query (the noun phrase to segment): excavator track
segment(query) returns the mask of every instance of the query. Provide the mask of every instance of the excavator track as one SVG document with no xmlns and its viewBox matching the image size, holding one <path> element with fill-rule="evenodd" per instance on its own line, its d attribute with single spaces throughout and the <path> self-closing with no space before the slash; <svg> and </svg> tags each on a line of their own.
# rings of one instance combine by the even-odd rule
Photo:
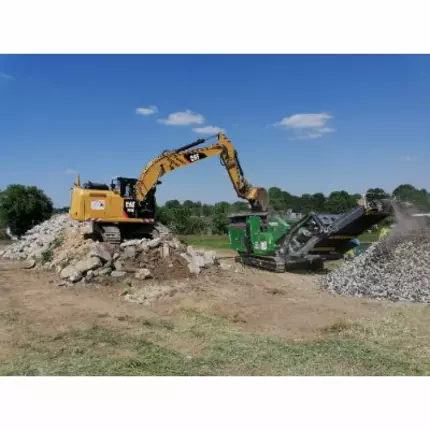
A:
<svg viewBox="0 0 430 430">
<path fill-rule="evenodd" d="M 237 261 L 245 266 L 249 266 L 261 269 L 272 272 L 278 273 L 282 273 L 286 271 L 285 262 L 281 258 L 277 257 L 270 257 L 254 256 L 245 254 L 241 254 L 241 255 L 237 257 Z"/>
<path fill-rule="evenodd" d="M 115 225 L 110 224 L 106 224 L 94 223 L 93 226 L 93 231 L 102 237 L 103 242 L 109 243 L 113 245 L 119 245 L 121 242 L 121 232 L 119 227 Z"/>
</svg>

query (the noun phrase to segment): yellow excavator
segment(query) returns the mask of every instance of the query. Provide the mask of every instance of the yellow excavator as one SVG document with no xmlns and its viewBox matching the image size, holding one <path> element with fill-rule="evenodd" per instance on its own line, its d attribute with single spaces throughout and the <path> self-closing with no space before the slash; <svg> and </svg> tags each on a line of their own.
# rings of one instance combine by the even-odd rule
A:
<svg viewBox="0 0 430 430">
<path fill-rule="evenodd" d="M 266 189 L 252 186 L 245 178 L 239 161 L 237 152 L 232 143 L 223 132 L 204 139 L 200 139 L 174 150 L 164 151 L 161 155 L 150 161 L 142 171 L 139 178 L 115 177 L 110 185 L 88 182 L 81 186 L 80 176 L 77 175 L 72 191 L 70 208 L 69 213 L 71 218 L 78 221 L 91 221 L 93 226 L 93 233 L 106 242 L 117 244 L 126 238 L 141 237 L 151 237 L 154 232 L 156 221 L 156 203 L 155 194 L 157 185 L 161 184 L 160 180 L 163 175 L 181 167 L 187 166 L 214 156 L 219 156 L 221 163 L 226 169 L 238 197 L 247 200 L 253 212 L 266 211 L 268 207 L 268 194 Z M 206 147 L 194 148 L 213 138 L 217 138 L 216 143 Z"/>
</svg>

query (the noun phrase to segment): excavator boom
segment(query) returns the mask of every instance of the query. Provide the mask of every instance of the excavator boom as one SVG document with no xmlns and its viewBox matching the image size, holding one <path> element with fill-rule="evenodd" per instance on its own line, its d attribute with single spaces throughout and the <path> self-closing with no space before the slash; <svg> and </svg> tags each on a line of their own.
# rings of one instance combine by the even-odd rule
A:
<svg viewBox="0 0 430 430">
<path fill-rule="evenodd" d="M 165 151 L 161 155 L 150 162 L 147 165 L 142 171 L 136 185 L 136 196 L 137 200 L 143 201 L 146 197 L 157 184 L 161 177 L 167 173 L 177 169 L 203 160 L 215 156 L 219 156 L 221 163 L 226 169 L 235 190 L 239 198 L 246 199 L 254 210 L 267 210 L 268 202 L 268 198 L 267 191 L 263 188 L 251 186 L 245 178 L 243 171 L 238 158 L 237 152 L 232 143 L 222 132 L 216 135 L 205 139 L 199 139 L 196 141 L 172 151 Z M 217 142 L 209 146 L 205 147 L 195 148 L 197 146 L 215 137 L 218 137 Z"/>
</svg>

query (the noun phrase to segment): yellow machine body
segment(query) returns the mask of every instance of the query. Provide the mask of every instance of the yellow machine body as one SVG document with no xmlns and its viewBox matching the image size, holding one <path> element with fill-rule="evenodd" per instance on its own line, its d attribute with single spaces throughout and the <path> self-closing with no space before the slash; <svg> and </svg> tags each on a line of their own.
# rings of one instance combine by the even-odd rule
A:
<svg viewBox="0 0 430 430">
<path fill-rule="evenodd" d="M 105 241 L 116 243 L 120 242 L 125 234 L 133 237 L 138 234 L 138 230 L 144 234 L 148 233 L 155 222 L 155 192 L 162 176 L 181 167 L 184 167 L 214 156 L 219 156 L 221 163 L 226 169 L 233 186 L 238 196 L 248 201 L 252 210 L 266 210 L 268 205 L 268 194 L 265 188 L 251 186 L 245 178 L 235 149 L 232 143 L 223 133 L 219 133 L 217 142 L 210 146 L 194 148 L 211 138 L 201 139 L 173 151 L 165 151 L 146 165 L 137 179 L 121 177 L 117 178 L 110 185 L 102 184 L 96 184 L 89 182 L 81 186 L 79 175 L 72 190 L 70 209 L 69 213 L 72 219 L 79 221 L 92 221 L 95 228 Z"/>
</svg>

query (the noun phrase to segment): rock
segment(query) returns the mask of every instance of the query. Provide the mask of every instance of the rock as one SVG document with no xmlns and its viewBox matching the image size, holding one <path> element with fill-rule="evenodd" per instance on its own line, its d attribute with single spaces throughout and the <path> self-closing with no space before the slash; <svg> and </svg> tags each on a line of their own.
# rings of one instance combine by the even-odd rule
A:
<svg viewBox="0 0 430 430">
<path fill-rule="evenodd" d="M 148 243 L 146 242 L 142 242 L 139 247 L 140 251 L 144 253 L 145 253 L 149 250 Z"/>
<path fill-rule="evenodd" d="M 36 260 L 32 259 L 31 259 L 27 260 L 27 261 L 23 263 L 22 267 L 25 269 L 30 269 L 34 268 L 34 267 L 36 264 Z"/>
<path fill-rule="evenodd" d="M 99 258 L 94 256 L 83 260 L 80 260 L 75 266 L 75 267 L 79 272 L 86 273 L 87 271 L 96 269 L 102 266 L 102 264 Z"/>
<path fill-rule="evenodd" d="M 152 277 L 150 270 L 146 268 L 141 268 L 143 269 L 138 269 L 135 273 L 135 278 L 138 279 L 147 279 Z"/>
<path fill-rule="evenodd" d="M 169 257 L 170 253 L 170 249 L 168 244 L 167 243 L 163 243 L 161 248 L 161 257 L 165 259 Z"/>
<path fill-rule="evenodd" d="M 60 277 L 63 279 L 66 279 L 75 274 L 78 272 L 74 266 L 68 266 L 63 269 L 62 269 L 60 273 Z"/>
<path fill-rule="evenodd" d="M 112 271 L 110 275 L 115 278 L 118 278 L 123 277 L 127 275 L 127 272 L 123 271 L 115 270 L 113 271 Z"/>
<path fill-rule="evenodd" d="M 194 261 L 191 261 L 187 266 L 190 273 L 193 274 L 198 275 L 201 271 L 201 269 L 198 263 Z"/>
<path fill-rule="evenodd" d="M 230 270 L 232 267 L 233 266 L 229 264 L 224 262 L 220 262 L 219 265 L 222 270 Z"/>
<path fill-rule="evenodd" d="M 139 246 L 141 244 L 142 240 L 138 239 L 133 239 L 131 240 L 125 241 L 119 246 L 122 248 L 126 248 L 130 246 Z"/>
<path fill-rule="evenodd" d="M 135 279 L 146 279 L 150 277 L 166 280 L 180 276 L 186 279 L 189 273 L 200 273 L 203 268 L 208 267 L 214 260 L 210 254 L 188 248 L 190 255 L 185 253 L 186 249 L 185 245 L 172 235 L 168 228 L 158 224 L 159 231 L 152 240 L 146 239 L 138 239 L 128 240 L 117 246 L 102 242 L 94 242 L 92 235 L 88 235 L 91 231 L 91 223 L 82 223 L 71 220 L 68 214 L 54 215 L 48 220 L 34 227 L 18 240 L 1 250 L 2 258 L 26 261 L 24 266 L 54 270 L 69 285 L 83 278 L 87 281 L 95 277 L 106 276 L 121 277 L 128 273 L 134 273 Z M 186 255 L 186 263 L 177 258 L 181 253 Z M 189 270 L 184 269 L 184 264 L 189 266 Z"/>
<path fill-rule="evenodd" d="M 183 251 L 185 248 L 184 244 L 181 243 L 177 238 L 173 238 L 172 240 L 172 244 L 175 249 Z"/>
<path fill-rule="evenodd" d="M 114 262 L 114 266 L 115 270 L 119 271 L 123 271 L 124 265 L 122 261 L 118 260 Z"/>
<path fill-rule="evenodd" d="M 361 297 L 367 297 L 380 300 L 400 301 L 424 303 L 430 303 L 430 231 L 419 229 L 413 231 L 407 229 L 377 242 L 370 246 L 363 254 L 345 262 L 342 266 L 326 275 L 317 279 L 317 283 L 323 288 L 333 293 Z"/>
<path fill-rule="evenodd" d="M 70 279 L 68 280 L 74 283 L 79 282 L 83 277 L 82 273 L 78 272 L 74 272 L 68 279 Z"/>
<path fill-rule="evenodd" d="M 187 260 L 190 266 L 188 267 L 193 267 L 193 273 L 197 272 L 196 267 L 200 268 L 204 268 L 214 264 L 216 260 L 216 253 L 212 251 L 200 251 L 194 250 L 194 248 L 188 245 L 186 253 L 181 253 L 181 256 Z"/>
<path fill-rule="evenodd" d="M 133 246 L 129 246 L 125 248 L 124 253 L 125 257 L 129 259 L 134 259 L 136 256 L 136 248 Z"/>
<path fill-rule="evenodd" d="M 162 239 L 159 237 L 154 239 L 153 239 L 148 242 L 147 245 L 149 249 L 155 248 L 160 245 Z"/>
<path fill-rule="evenodd" d="M 94 273 L 95 276 L 104 276 L 108 275 L 112 272 L 112 268 L 108 267 L 104 267 L 104 268 L 97 269 Z"/>
<path fill-rule="evenodd" d="M 113 259 L 113 256 L 115 252 L 115 246 L 111 244 L 107 243 L 99 243 L 94 246 L 89 255 L 91 257 L 97 257 L 104 262 L 107 262 Z"/>
</svg>

